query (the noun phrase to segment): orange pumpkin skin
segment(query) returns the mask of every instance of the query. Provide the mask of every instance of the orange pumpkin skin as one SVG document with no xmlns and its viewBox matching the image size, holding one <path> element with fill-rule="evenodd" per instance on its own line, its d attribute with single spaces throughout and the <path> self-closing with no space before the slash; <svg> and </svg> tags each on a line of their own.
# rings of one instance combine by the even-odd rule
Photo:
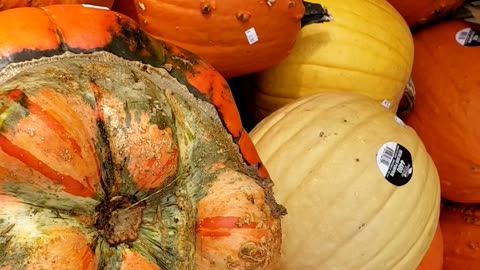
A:
<svg viewBox="0 0 480 270">
<path fill-rule="evenodd" d="M 1 244 L 0 269 L 92 269 L 152 270 L 169 269 L 227 269 L 234 266 L 244 269 L 273 269 L 280 252 L 280 217 L 286 211 L 275 203 L 271 190 L 272 183 L 243 127 L 226 81 L 211 67 L 188 52 L 165 43 L 152 41 L 131 19 L 115 12 L 76 5 L 58 5 L 41 8 L 19 8 L 0 12 L 0 72 L 0 218 Z"/>
<path fill-rule="evenodd" d="M 305 12 L 305 7 L 300 0 L 225 1 L 205 0 L 198 1 L 188 0 L 168 0 L 164 1 L 152 0 L 129 0 L 116 5 L 116 10 L 136 19 L 142 29 L 157 38 L 165 40 L 190 51 L 200 56 L 213 66 L 226 78 L 231 78 L 260 71 L 280 62 L 292 49 L 301 26 L 300 22 Z M 254 26 L 259 41 L 250 45 L 246 37 L 246 31 Z"/>
<path fill-rule="evenodd" d="M 113 4 L 114 4 L 114 0 L 34 0 L 36 1 L 28 0 L 0 0 L 0 10 L 4 10 L 13 8 L 24 7 L 42 7 L 51 5 L 64 4 L 86 4 L 95 5 L 103 7 L 112 8 Z"/>
<path fill-rule="evenodd" d="M 404 18 L 407 23 L 411 28 L 415 28 L 425 24 L 441 18 L 445 16 L 450 12 L 461 6 L 464 0 L 387 0 L 391 5 L 395 7 Z"/>
<path fill-rule="evenodd" d="M 441 212 L 440 223 L 442 228 L 444 243 L 444 270 L 475 270 L 480 269 L 480 208 L 478 204 L 463 204 L 450 202 L 446 202 Z"/>
<path fill-rule="evenodd" d="M 440 225 L 438 225 L 436 232 L 431 244 L 420 265 L 418 266 L 417 270 L 442 270 L 443 264 L 443 238 L 442 231 Z"/>
<path fill-rule="evenodd" d="M 480 66 L 474 63 L 474 59 L 480 59 L 480 47 L 466 47 L 457 42 L 455 38 L 457 31 L 473 26 L 467 23 L 458 21 L 446 21 L 421 30 L 414 35 L 415 51 L 413 74 L 416 90 L 416 106 L 412 113 L 406 118 L 406 123 L 414 128 L 422 140 L 435 163 L 440 176 L 442 196 L 447 199 L 459 202 L 470 203 L 480 203 L 480 165 L 478 137 L 480 133 L 480 126 L 476 124 L 480 113 L 480 108 L 478 104 L 480 100 L 479 90 L 480 84 Z"/>
</svg>

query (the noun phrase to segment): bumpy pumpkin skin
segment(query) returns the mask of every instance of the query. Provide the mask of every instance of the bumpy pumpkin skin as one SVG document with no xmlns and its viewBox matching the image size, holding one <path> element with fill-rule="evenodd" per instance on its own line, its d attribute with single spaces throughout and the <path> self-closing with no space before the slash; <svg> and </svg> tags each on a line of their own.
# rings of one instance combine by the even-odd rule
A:
<svg viewBox="0 0 480 270">
<path fill-rule="evenodd" d="M 406 119 L 406 123 L 412 126 L 417 132 L 425 144 L 436 165 L 440 175 L 442 196 L 447 199 L 459 202 L 470 203 L 480 203 L 480 198 L 480 145 L 477 140 L 480 133 L 480 126 L 476 124 L 480 113 L 479 101 L 480 66 L 473 63 L 473 59 L 480 59 L 480 47 L 464 47 L 456 41 L 455 36 L 458 31 L 473 26 L 461 21 L 445 21 L 421 30 L 414 35 L 415 45 L 415 60 L 413 70 L 413 77 L 416 89 L 416 106 L 414 110 Z"/>
<path fill-rule="evenodd" d="M 398 11 L 403 17 L 407 23 L 411 28 L 416 28 L 430 22 L 440 19 L 445 16 L 450 12 L 461 6 L 464 0 L 388 0 Z"/>
<path fill-rule="evenodd" d="M 110 8 L 113 6 L 114 0 L 32 0 L 0 0 L 0 11 L 13 8 L 24 7 L 42 7 L 51 5 L 64 4 L 84 4 L 95 5 L 103 7 Z"/>
<path fill-rule="evenodd" d="M 279 64 L 259 73 L 255 89 L 254 116 L 258 121 L 284 105 L 299 98 L 321 92 L 351 92 L 364 94 L 380 101 L 387 100 L 391 105 L 391 110 L 396 112 L 411 72 L 413 60 L 413 43 L 410 31 L 404 20 L 392 6 L 384 0 L 374 0 L 370 1 L 358 0 L 314 0 L 325 6 L 334 19 L 326 24 L 314 24 L 303 27 L 292 51 L 287 58 Z"/>
<path fill-rule="evenodd" d="M 427 252 L 423 258 L 421 264 L 417 268 L 417 270 L 443 270 L 443 263 L 444 249 L 442 229 L 439 223 L 433 239 Z"/>
<path fill-rule="evenodd" d="M 241 122 L 226 81 L 211 67 L 189 53 L 164 43 L 151 41 L 131 19 L 114 12 L 75 5 L 61 5 L 42 8 L 18 8 L 0 13 L 0 24 L 5 28 L 0 33 L 0 233 L 0 269 L 50 269 L 54 270 L 75 269 L 148 269 L 273 269 L 279 255 L 281 238 L 280 217 L 286 210 L 274 202 L 271 191 L 271 183 Z"/>
<path fill-rule="evenodd" d="M 444 242 L 444 263 L 443 270 L 473 270 L 480 269 L 480 254 L 479 250 L 480 236 L 480 208 L 478 204 L 464 204 L 447 202 L 442 209 L 440 220 Z"/>
<path fill-rule="evenodd" d="M 199 1 L 189 0 L 125 0 L 115 5 L 116 10 L 125 14 L 137 20 L 143 30 L 155 37 L 170 42 L 188 50 L 200 56 L 213 66 L 226 78 L 231 78 L 260 71 L 272 66 L 286 57 L 293 47 L 301 26 L 300 22 L 305 12 L 305 8 L 301 0 L 265 0 L 253 1 L 233 0 L 229 1 L 203 0 Z M 258 37 L 258 42 L 250 45 L 244 32 L 253 27 Z"/>
<path fill-rule="evenodd" d="M 349 93 L 322 93 L 300 99 L 281 108 L 260 122 L 250 133 L 253 141 L 275 184 L 273 189 L 277 200 L 288 208 L 288 214 L 282 220 L 282 255 L 279 269 L 284 270 L 331 270 L 347 270 L 356 269 L 375 270 L 382 269 L 397 270 L 416 269 L 427 251 L 437 228 L 440 205 L 440 192 L 438 175 L 432 160 L 412 128 L 396 122 L 394 113 L 386 110 L 380 103 L 362 95 Z M 377 153 L 385 142 L 398 142 L 411 152 L 413 163 L 413 175 L 409 182 L 401 186 L 393 185 L 384 178 L 377 163 Z"/>
</svg>

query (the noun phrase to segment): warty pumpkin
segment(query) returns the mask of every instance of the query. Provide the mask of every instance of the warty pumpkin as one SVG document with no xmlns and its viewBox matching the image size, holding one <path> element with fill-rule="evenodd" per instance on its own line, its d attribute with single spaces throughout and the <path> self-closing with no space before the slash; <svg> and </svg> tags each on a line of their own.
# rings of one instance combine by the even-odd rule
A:
<svg viewBox="0 0 480 270">
<path fill-rule="evenodd" d="M 42 7 L 51 5 L 66 4 L 80 4 L 95 5 L 101 7 L 111 8 L 113 6 L 114 0 L 32 0 L 0 0 L 0 11 L 3 10 L 21 7 Z"/>
<path fill-rule="evenodd" d="M 138 269 L 158 270 L 163 269 L 272 269 L 278 258 L 281 238 L 280 218 L 286 210 L 276 203 L 271 192 L 271 182 L 247 133 L 242 127 L 239 115 L 227 83 L 212 67 L 190 53 L 163 42 L 151 40 L 130 18 L 115 12 L 76 5 L 58 5 L 44 8 L 21 8 L 8 10 L 0 13 L 0 178 L 0 270 L 47 269 L 51 270 Z"/>
<path fill-rule="evenodd" d="M 413 58 L 413 43 L 410 31 L 400 14 L 385 0 L 373 0 L 369 1 L 359 0 L 314 0 L 315 3 L 320 2 L 327 7 L 334 20 L 326 24 L 313 24 L 303 27 L 290 55 L 279 64 L 259 73 L 257 77 L 254 99 L 254 116 L 258 121 L 277 109 L 298 98 L 321 92 L 352 92 L 364 94 L 380 101 L 386 100 L 390 105 L 392 111 L 396 111 L 411 73 Z"/>
<path fill-rule="evenodd" d="M 433 22 L 440 19 L 448 15 L 462 5 L 466 0 L 388 0 L 396 9 L 403 17 L 409 26 L 414 29 L 424 25 L 428 23 Z"/>
<path fill-rule="evenodd" d="M 464 204 L 447 201 L 441 211 L 440 221 L 444 242 L 444 263 L 443 270 L 475 270 L 480 269 L 480 206 L 477 204 Z"/>
<path fill-rule="evenodd" d="M 154 37 L 173 43 L 198 55 L 213 66 L 226 78 L 233 78 L 263 70 L 278 63 L 289 54 L 294 44 L 301 26 L 301 21 L 305 13 L 322 17 L 328 13 L 320 6 L 310 6 L 306 13 L 304 2 L 300 0 L 265 0 L 253 1 L 233 0 L 227 1 L 205 0 L 198 1 L 190 0 L 125 0 L 116 2 L 114 9 L 137 20 L 142 29 Z"/>
<path fill-rule="evenodd" d="M 422 261 L 416 270 L 443 270 L 443 261 L 444 251 L 443 236 L 440 224 L 439 224 L 436 231 L 433 239 L 427 252 L 423 258 Z"/>
<path fill-rule="evenodd" d="M 419 265 L 434 237 L 438 222 L 440 199 L 439 180 L 435 166 L 414 130 L 403 124 L 395 114 L 386 110 L 379 102 L 363 95 L 351 93 L 320 93 L 297 100 L 279 109 L 263 120 L 249 133 L 262 160 L 269 171 L 274 184 L 273 188 L 276 199 L 288 209 L 288 214 L 282 220 L 283 237 L 281 262 L 278 269 L 285 270 L 337 270 L 366 269 L 412 270 Z"/>
<path fill-rule="evenodd" d="M 471 30 L 476 26 L 460 21 L 444 21 L 423 29 L 415 33 L 414 37 L 415 45 L 415 57 L 413 71 L 413 77 L 416 89 L 416 106 L 414 111 L 404 120 L 415 129 L 435 162 L 440 176 L 442 189 L 442 196 L 450 200 L 468 203 L 480 203 L 480 198 L 480 146 L 478 139 L 480 132 L 480 127 L 476 124 L 480 115 L 480 108 L 478 104 L 480 100 L 480 66 L 473 63 L 473 59 L 480 59 L 480 48 L 474 38 L 480 31 Z M 465 44 L 465 40 L 470 40 Z"/>
</svg>

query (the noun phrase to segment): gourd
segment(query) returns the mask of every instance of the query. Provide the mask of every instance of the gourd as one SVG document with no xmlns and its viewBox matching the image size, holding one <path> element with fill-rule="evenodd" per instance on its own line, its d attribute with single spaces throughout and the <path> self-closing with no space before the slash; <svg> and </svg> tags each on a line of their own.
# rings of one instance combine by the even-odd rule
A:
<svg viewBox="0 0 480 270">
<path fill-rule="evenodd" d="M 274 183 L 273 191 L 277 200 L 288 209 L 288 214 L 282 220 L 282 255 L 279 270 L 302 269 L 306 270 L 353 269 L 385 269 L 394 270 L 415 269 L 420 263 L 431 243 L 437 228 L 440 205 L 440 185 L 436 169 L 422 142 L 413 129 L 403 124 L 395 114 L 385 108 L 377 101 L 363 95 L 351 93 L 321 93 L 299 99 L 279 109 L 261 121 L 250 133 L 252 140 Z"/>
<path fill-rule="evenodd" d="M 277 65 L 258 73 L 254 92 L 253 117 L 258 121 L 284 105 L 299 98 L 321 92 L 350 92 L 363 94 L 379 101 L 386 101 L 392 111 L 396 112 L 411 73 L 413 62 L 413 42 L 411 32 L 404 20 L 396 10 L 385 0 L 373 0 L 369 1 L 359 0 L 314 0 L 327 7 L 334 20 L 325 24 L 314 24 L 303 27 L 292 51 L 287 58 Z"/>
<path fill-rule="evenodd" d="M 480 112 L 480 108 L 477 104 L 480 100 L 479 90 L 480 80 L 480 66 L 473 63 L 473 59 L 480 59 L 480 48 L 470 46 L 475 44 L 475 40 L 465 46 L 465 36 L 469 39 L 475 37 L 474 25 L 459 21 L 443 21 L 415 33 L 414 37 L 415 45 L 415 58 L 412 75 L 415 82 L 416 92 L 416 106 L 413 112 L 405 119 L 406 123 L 413 127 L 421 138 L 434 161 L 440 175 L 442 196 L 447 199 L 460 202 L 471 203 L 480 203 L 480 159 L 478 155 L 480 148 L 478 137 L 480 133 L 480 126 L 476 124 Z"/>
<path fill-rule="evenodd" d="M 188 50 L 200 56 L 228 79 L 261 71 L 278 63 L 290 53 L 296 40 L 305 12 L 309 15 L 319 15 L 320 19 L 327 12 L 320 6 L 310 6 L 307 10 L 302 0 L 262 0 L 254 1 L 232 0 L 228 1 L 204 0 L 199 1 L 189 0 L 125 0 L 115 2 L 114 9 L 135 19 L 143 30 L 155 37 L 170 42 Z"/>
<path fill-rule="evenodd" d="M 104 269 L 172 269 L 274 269 L 280 252 L 281 233 L 280 218 L 286 210 L 273 199 L 270 180 L 242 123 L 227 83 L 213 68 L 189 52 L 164 42 L 151 40 L 130 18 L 116 12 L 77 5 L 55 5 L 42 8 L 20 8 L 0 12 L 0 194 L 0 269 L 49 269 L 54 270 L 77 269 L 89 270 Z"/>
</svg>

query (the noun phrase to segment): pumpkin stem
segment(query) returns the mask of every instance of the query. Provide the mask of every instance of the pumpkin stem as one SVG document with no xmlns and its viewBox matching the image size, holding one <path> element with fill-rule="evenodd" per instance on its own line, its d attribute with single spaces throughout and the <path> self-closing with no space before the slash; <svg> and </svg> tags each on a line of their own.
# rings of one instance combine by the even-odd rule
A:
<svg viewBox="0 0 480 270">
<path fill-rule="evenodd" d="M 466 21 L 471 23 L 480 24 L 480 2 L 478 1 L 467 1 L 465 4 L 453 12 L 451 13 L 450 18 L 453 19 L 462 19 Z"/>
<path fill-rule="evenodd" d="M 415 86 L 412 78 L 411 76 L 404 90 L 404 93 L 400 103 L 400 105 L 397 111 L 397 113 L 398 117 L 403 118 L 404 118 L 413 111 L 416 101 Z"/>
<path fill-rule="evenodd" d="M 303 27 L 310 24 L 328 22 L 333 20 L 333 18 L 328 12 L 328 10 L 321 5 L 320 4 L 312 3 L 306 1 L 302 1 L 305 7 L 305 11 L 304 15 L 301 20 L 301 26 Z"/>
</svg>

